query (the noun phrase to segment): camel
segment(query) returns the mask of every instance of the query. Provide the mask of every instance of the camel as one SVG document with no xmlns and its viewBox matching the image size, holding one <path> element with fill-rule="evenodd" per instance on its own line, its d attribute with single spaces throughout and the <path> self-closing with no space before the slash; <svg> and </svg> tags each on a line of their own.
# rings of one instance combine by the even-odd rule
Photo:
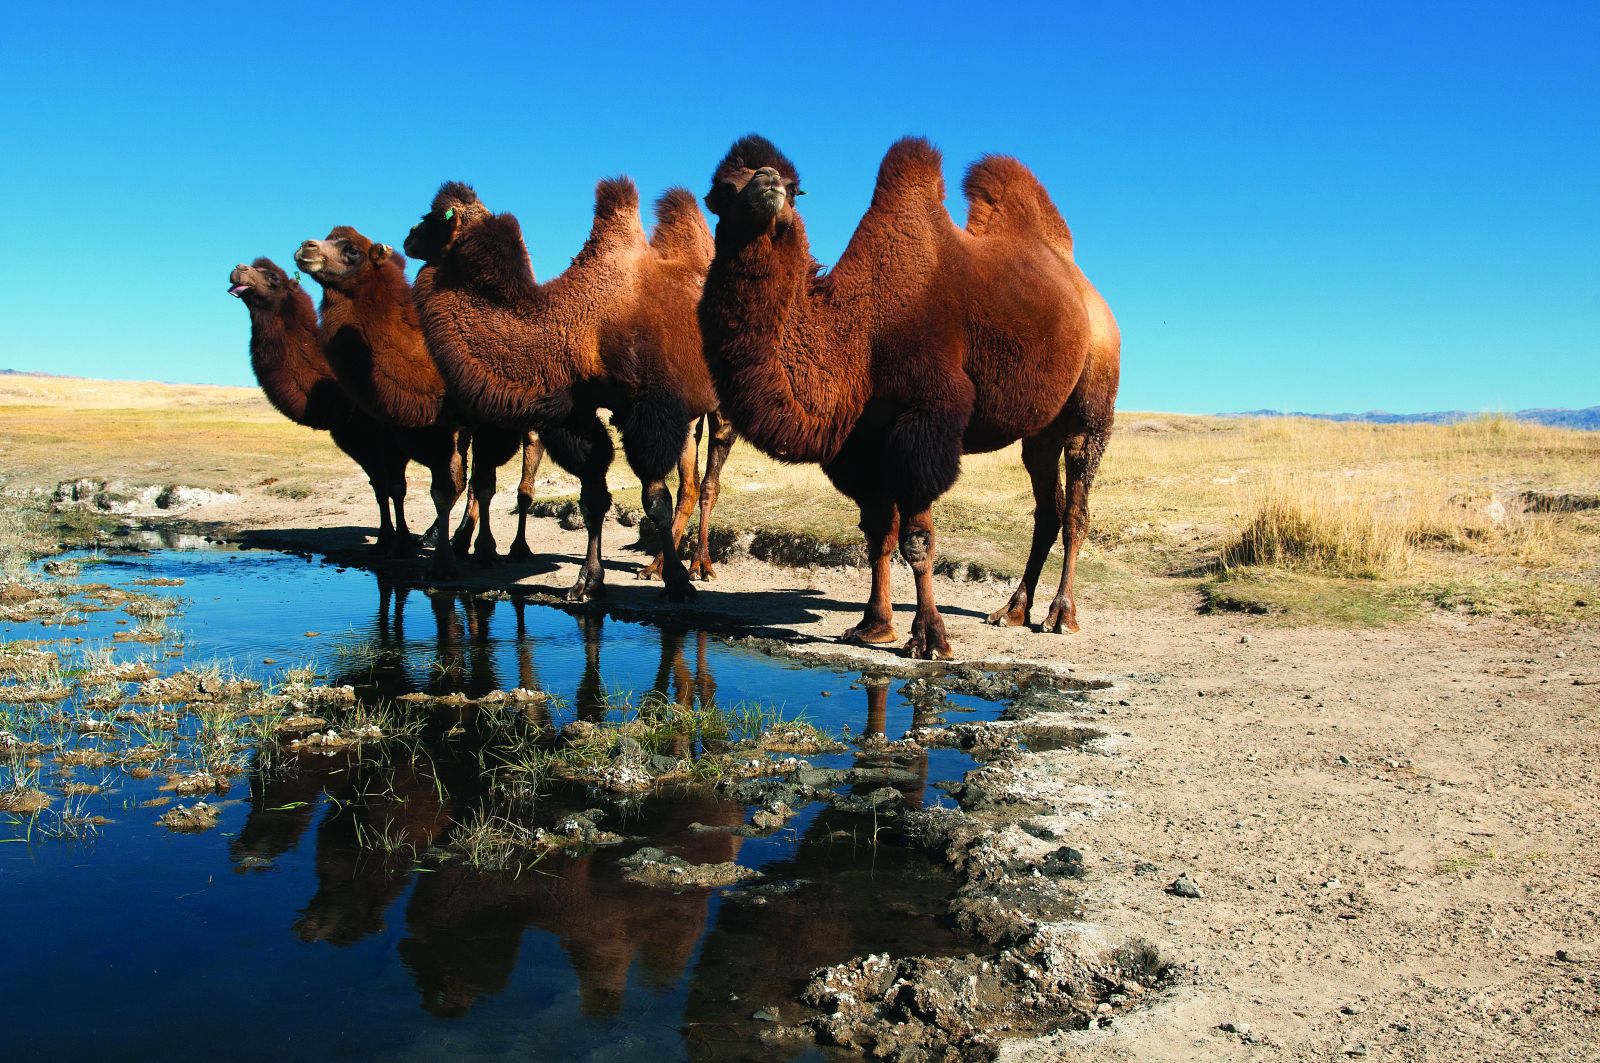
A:
<svg viewBox="0 0 1600 1063">
<path fill-rule="evenodd" d="M 932 591 L 935 533 L 930 506 L 955 483 L 963 454 L 997 450 L 1019 439 L 1036 502 L 1029 558 L 1017 590 L 989 623 L 1026 626 L 1036 584 L 1058 530 L 1065 551 L 1061 581 L 1042 630 L 1078 631 L 1072 576 L 1088 523 L 1087 495 L 1111 430 L 1119 372 L 1120 337 L 1110 310 L 1074 263 L 1071 233 L 1040 183 L 1024 165 L 1010 157 L 987 155 L 968 169 L 963 185 L 970 213 L 963 231 L 945 210 L 941 155 L 926 139 L 906 138 L 891 146 L 881 165 L 871 204 L 835 268 L 824 275 L 811 255 L 795 198 L 802 193 L 797 169 L 771 142 L 753 134 L 736 142 L 715 171 L 706 204 L 716 217 L 715 253 L 699 308 L 701 332 L 720 398 L 739 433 L 781 461 L 819 464 L 836 487 L 858 505 L 872 565 L 872 590 L 862 621 L 844 633 L 844 640 L 875 645 L 896 641 L 890 602 L 890 565 L 895 539 L 916 580 L 917 608 L 905 652 L 919 659 L 949 658 L 952 652 Z"/>
<path fill-rule="evenodd" d="M 321 348 L 316 311 L 307 292 L 269 258 L 257 258 L 251 265 L 240 264 L 231 271 L 229 293 L 244 303 L 251 317 L 250 353 L 253 370 L 270 403 L 290 420 L 315 430 L 328 431 L 335 444 L 358 464 L 369 480 L 379 509 L 379 526 L 373 550 L 380 555 L 404 551 L 412 541 L 404 513 L 406 457 L 390 429 L 358 409 L 336 380 Z"/>
<path fill-rule="evenodd" d="M 348 226 L 337 226 L 322 240 L 305 240 L 294 255 L 297 263 L 323 287 L 320 335 L 326 357 L 341 385 L 366 414 L 395 428 L 409 455 L 430 470 L 438 539 L 430 572 L 436 578 L 448 578 L 455 573 L 454 554 L 465 553 L 475 524 L 479 527 L 472 558 L 477 565 L 493 564 L 497 557 L 488 508 L 494 494 L 496 470 L 520 450 L 523 454 L 523 477 L 518 490 L 518 531 L 510 553 L 515 559 L 533 556 L 526 542 L 526 523 L 540 451 L 538 442 L 526 433 L 494 429 L 472 432 L 449 414 L 445 383 L 424 344 L 404 270 L 404 258 Z M 447 548 L 444 539 L 451 509 L 467 484 L 467 454 L 472 453 L 471 493 L 463 523 Z"/>
<path fill-rule="evenodd" d="M 423 261 L 414 289 L 424 336 L 454 396 L 472 415 L 491 423 L 536 428 L 553 460 L 579 477 L 588 546 L 583 568 L 566 597 L 576 602 L 604 593 L 600 530 L 611 499 L 605 481 L 614 448 L 595 411 L 611 409 L 629 465 L 641 481 L 643 508 L 659 532 L 660 553 L 640 576 L 661 575 L 669 600 L 693 599 L 692 578 L 713 579 L 708 536 L 722 467 L 733 441 L 703 359 L 694 308 L 711 254 L 710 232 L 689 191 L 670 189 L 656 203 L 657 224 L 648 239 L 640 221 L 638 192 L 629 178 L 599 181 L 592 232 L 567 271 L 542 285 L 535 281 L 516 216 L 489 212 L 470 185 L 446 182 L 405 242 L 406 253 Z M 676 554 L 698 494 L 700 513 L 698 548 L 688 573 Z M 696 445 L 688 443 L 688 427 L 704 417 L 711 430 L 705 477 L 696 485 Z M 664 478 L 676 463 L 681 474 L 676 511 Z"/>
</svg>

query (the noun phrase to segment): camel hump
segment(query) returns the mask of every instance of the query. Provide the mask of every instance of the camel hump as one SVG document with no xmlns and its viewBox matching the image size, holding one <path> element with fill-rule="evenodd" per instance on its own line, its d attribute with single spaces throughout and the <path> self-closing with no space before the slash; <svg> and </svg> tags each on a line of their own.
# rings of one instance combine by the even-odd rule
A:
<svg viewBox="0 0 1600 1063">
<path fill-rule="evenodd" d="M 893 193 L 915 189 L 920 189 L 932 192 L 942 201 L 944 194 L 942 154 L 924 137 L 908 136 L 897 141 L 890 147 L 881 163 L 876 185 L 878 193 Z"/>
<path fill-rule="evenodd" d="M 650 236 L 650 245 L 659 253 L 668 255 L 698 254 L 709 262 L 713 252 L 711 234 L 694 194 L 684 187 L 674 187 L 664 192 L 656 201 L 654 207 L 656 224 Z"/>
<path fill-rule="evenodd" d="M 597 220 L 631 212 L 636 215 L 640 203 L 637 188 L 627 175 L 601 179 L 596 185 L 595 196 L 595 215 Z"/>
<path fill-rule="evenodd" d="M 962 187 L 969 204 L 967 230 L 976 236 L 1007 232 L 1030 231 L 1039 233 L 1070 250 L 1072 238 L 1068 227 L 1044 188 L 1033 173 L 1017 159 L 1001 155 L 988 155 L 981 158 L 968 169 Z"/>
</svg>

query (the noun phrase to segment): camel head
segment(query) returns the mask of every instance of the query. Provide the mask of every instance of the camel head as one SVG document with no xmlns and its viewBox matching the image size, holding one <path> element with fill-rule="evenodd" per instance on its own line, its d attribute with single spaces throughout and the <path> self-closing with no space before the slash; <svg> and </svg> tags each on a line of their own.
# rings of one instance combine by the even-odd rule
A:
<svg viewBox="0 0 1600 1063">
<path fill-rule="evenodd" d="M 488 214 L 471 186 L 461 182 L 445 182 L 433 199 L 430 209 L 410 231 L 403 245 L 406 255 L 427 263 L 437 262 L 465 229 Z"/>
<path fill-rule="evenodd" d="M 312 275 L 322 286 L 346 289 L 352 287 L 370 272 L 391 261 L 403 268 L 404 261 L 389 245 L 375 243 L 350 226 L 334 227 L 325 240 L 306 240 L 295 252 L 295 261 L 300 268 Z"/>
<path fill-rule="evenodd" d="M 285 271 L 268 258 L 262 257 L 249 264 L 239 264 L 231 271 L 229 293 L 250 306 L 268 308 L 278 306 L 298 285 Z"/>
<path fill-rule="evenodd" d="M 719 232 L 726 225 L 752 236 L 768 234 L 793 223 L 796 196 L 803 195 L 798 174 L 793 165 L 771 142 L 757 135 L 747 135 L 734 144 L 713 174 L 712 187 L 705 198 L 706 207 L 719 219 Z"/>
</svg>

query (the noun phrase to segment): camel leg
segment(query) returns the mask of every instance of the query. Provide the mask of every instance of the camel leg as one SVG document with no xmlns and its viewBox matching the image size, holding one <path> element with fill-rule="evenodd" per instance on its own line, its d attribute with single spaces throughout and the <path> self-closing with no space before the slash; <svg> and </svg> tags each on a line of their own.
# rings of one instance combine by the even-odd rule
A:
<svg viewBox="0 0 1600 1063">
<path fill-rule="evenodd" d="M 864 644 L 883 644 L 898 641 L 899 637 L 893 625 L 891 587 L 891 567 L 899 525 L 899 513 L 888 497 L 881 496 L 858 500 L 860 515 L 859 526 L 866 538 L 869 563 L 871 567 L 871 590 L 862 621 L 841 634 L 840 641 Z"/>
<path fill-rule="evenodd" d="M 707 416 L 710 426 L 711 441 L 707 451 L 705 475 L 701 482 L 698 544 L 690 570 L 690 579 L 709 580 L 716 578 L 710 554 L 709 539 L 712 515 L 720 492 L 720 474 L 736 437 L 733 427 L 718 411 L 713 410 Z"/>
<path fill-rule="evenodd" d="M 468 492 L 462 520 L 450 540 L 449 547 L 456 558 L 465 558 L 469 555 L 474 531 L 479 521 L 478 502 L 476 495 Z M 457 433 L 456 446 L 460 459 L 460 473 L 456 487 L 457 497 L 466 490 L 470 479 L 478 476 L 476 454 L 472 446 L 473 442 L 472 433 L 463 430 Z M 471 477 L 468 476 L 469 451 L 472 457 Z M 440 536 L 448 525 L 440 524 Z"/>
<path fill-rule="evenodd" d="M 1022 456 L 1032 484 L 1035 506 L 1032 544 L 1021 581 L 1005 606 L 989 614 L 986 623 L 1002 627 L 1027 625 L 1036 587 L 1049 552 L 1061 528 L 1064 504 L 1060 466 L 1063 441 L 1059 430 L 1051 430 L 1023 440 Z"/>
<path fill-rule="evenodd" d="M 1065 474 L 1064 519 L 1062 523 L 1063 566 L 1060 585 L 1041 628 L 1045 633 L 1070 633 L 1079 631 L 1073 587 L 1077 557 L 1086 537 L 1088 522 L 1088 494 L 1110 435 L 1111 420 L 1108 416 L 1085 418 L 1067 438 L 1065 444 Z"/>
<path fill-rule="evenodd" d="M 945 631 L 944 623 L 936 608 L 932 579 L 935 554 L 935 535 L 930 509 L 924 509 L 907 517 L 902 523 L 900 539 L 901 554 L 913 570 L 917 593 L 917 610 L 905 649 L 908 656 L 918 659 L 951 659 L 953 653 Z"/>
<path fill-rule="evenodd" d="M 538 436 L 532 432 L 528 432 L 522 444 L 522 472 L 517 491 L 517 530 L 515 538 L 508 551 L 508 558 L 515 560 L 530 560 L 534 555 L 528 544 L 526 532 L 528 519 L 534 496 L 536 474 L 544 454 L 544 448 Z"/>
<path fill-rule="evenodd" d="M 416 556 L 418 549 L 417 540 L 408 527 L 404 506 L 408 488 L 406 474 L 407 458 L 397 450 L 389 463 L 391 467 L 386 474 L 388 484 L 387 493 L 393 508 L 394 520 L 394 535 L 389 556 L 400 558 Z"/>
<path fill-rule="evenodd" d="M 871 570 L 871 590 L 862 621 L 840 634 L 841 641 L 865 644 L 881 644 L 899 640 L 892 621 L 891 566 L 899 525 L 899 513 L 884 477 L 880 438 L 867 438 L 852 432 L 835 458 L 821 468 L 839 491 L 856 503 L 860 513 L 859 526 L 866 538 L 868 559 Z"/>
<path fill-rule="evenodd" d="M 678 462 L 679 480 L 679 495 L 671 523 L 671 536 L 674 554 L 681 543 L 689 518 L 700 495 L 700 484 L 698 478 L 698 455 L 699 425 L 696 431 L 687 438 Z M 659 550 L 651 562 L 636 573 L 636 579 L 661 578 L 664 562 L 664 553 Z"/>
<path fill-rule="evenodd" d="M 658 535 L 664 585 L 663 597 L 676 602 L 693 600 L 697 593 L 678 554 L 674 533 L 673 502 L 664 480 L 676 462 L 681 462 L 688 448 L 689 418 L 682 399 L 667 389 L 656 389 L 641 394 L 624 413 L 619 426 L 625 453 L 630 467 L 642 484 L 642 504 Z M 692 472 L 688 486 L 695 485 Z"/>
<path fill-rule="evenodd" d="M 673 534 L 672 497 L 663 478 L 645 481 L 641 494 L 642 506 L 657 528 L 660 541 L 658 559 L 661 563 L 661 572 L 664 583 L 663 597 L 675 602 L 692 601 L 698 593 L 689 579 L 686 569 L 678 555 Z"/>
<path fill-rule="evenodd" d="M 614 452 L 609 434 L 600 423 L 592 408 L 576 412 L 558 427 L 540 432 L 546 453 L 560 466 L 580 479 L 580 507 L 588 535 L 588 546 L 583 568 L 576 583 L 566 593 L 567 601 L 582 601 L 603 594 L 604 589 L 601 547 L 601 534 L 611 499 L 605 478 Z"/>
<path fill-rule="evenodd" d="M 465 448 L 456 444 L 450 448 L 448 456 L 439 460 L 430 468 L 431 478 L 430 493 L 434 502 L 436 515 L 435 521 L 436 535 L 430 574 L 434 579 L 455 577 L 457 571 L 453 544 L 443 536 L 449 526 L 450 514 L 465 485 Z"/>
<path fill-rule="evenodd" d="M 483 433 L 474 438 L 472 455 L 471 496 L 473 506 L 480 521 L 472 557 L 472 564 L 476 567 L 492 567 L 499 562 L 492 530 L 492 507 L 497 478 L 497 468 L 492 454 L 486 451 L 487 441 Z"/>
<path fill-rule="evenodd" d="M 932 503 L 954 484 L 959 475 L 963 431 L 970 416 L 974 394 L 969 382 L 964 393 L 956 391 L 943 402 L 903 411 L 888 433 L 882 457 L 901 517 L 899 541 L 901 554 L 914 573 L 918 604 L 909 639 L 904 648 L 908 656 L 920 659 L 950 659 L 953 655 L 935 600 L 933 581 L 936 540 L 931 511 Z"/>
</svg>

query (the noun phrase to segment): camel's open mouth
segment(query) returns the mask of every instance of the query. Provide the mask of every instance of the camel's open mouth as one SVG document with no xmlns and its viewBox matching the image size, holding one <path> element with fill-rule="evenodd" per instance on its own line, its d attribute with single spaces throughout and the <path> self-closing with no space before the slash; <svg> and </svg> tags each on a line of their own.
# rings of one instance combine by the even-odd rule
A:
<svg viewBox="0 0 1600 1063">
<path fill-rule="evenodd" d="M 245 292 L 249 290 L 249 285 L 242 283 L 232 285 L 229 289 L 229 294 L 237 298 L 242 296 Z"/>
</svg>

